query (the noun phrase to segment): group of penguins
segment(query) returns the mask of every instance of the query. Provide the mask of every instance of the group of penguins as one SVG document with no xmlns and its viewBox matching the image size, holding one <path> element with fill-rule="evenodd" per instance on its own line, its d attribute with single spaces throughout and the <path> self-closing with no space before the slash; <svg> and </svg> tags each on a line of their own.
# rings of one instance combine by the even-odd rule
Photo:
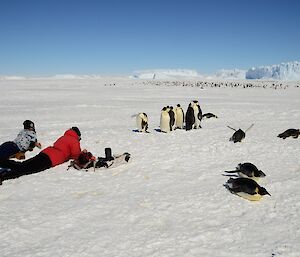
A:
<svg viewBox="0 0 300 257">
<path fill-rule="evenodd" d="M 223 175 L 230 177 L 224 186 L 232 193 L 251 201 L 258 201 L 265 195 L 270 195 L 266 189 L 260 186 L 257 182 L 260 178 L 265 177 L 265 173 L 260 170 L 252 163 L 239 163 L 235 170 L 229 171 L 223 171 L 228 174 Z M 160 132 L 167 133 L 175 130 L 176 129 L 184 129 L 188 130 L 201 128 L 201 123 L 202 118 L 217 118 L 217 116 L 211 113 L 203 114 L 198 101 L 194 100 L 189 104 L 185 115 L 182 108 L 179 103 L 174 109 L 172 106 L 162 107 L 160 118 Z M 136 121 L 138 129 L 137 131 L 148 133 L 148 118 L 146 113 L 140 113 L 136 115 Z M 231 129 L 235 131 L 230 140 L 235 143 L 240 142 L 244 139 L 246 134 L 243 130 L 239 129 L 238 130 L 228 126 Z M 289 129 L 278 135 L 279 138 L 285 139 L 288 137 L 298 138 L 300 131 L 299 129 Z M 253 123 L 246 131 L 253 127 Z"/>
<path fill-rule="evenodd" d="M 183 129 L 188 130 L 201 128 L 201 121 L 203 117 L 209 118 L 213 117 L 217 118 L 217 116 L 211 113 L 207 113 L 203 114 L 198 101 L 194 99 L 188 106 L 186 113 L 184 113 L 183 109 L 179 103 L 175 108 L 172 106 L 167 106 L 162 108 L 160 116 L 160 128 L 158 131 L 165 133 L 168 133 L 177 129 Z M 146 113 L 140 113 L 136 115 L 136 121 L 138 132 L 144 132 L 148 133 L 148 117 Z"/>
</svg>

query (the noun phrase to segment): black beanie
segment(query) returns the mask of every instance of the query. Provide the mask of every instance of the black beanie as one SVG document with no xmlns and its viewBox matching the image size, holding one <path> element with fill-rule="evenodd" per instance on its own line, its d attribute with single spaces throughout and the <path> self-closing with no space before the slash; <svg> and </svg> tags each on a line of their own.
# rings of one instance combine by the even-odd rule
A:
<svg viewBox="0 0 300 257">
<path fill-rule="evenodd" d="M 79 136 L 77 137 L 81 137 L 81 133 L 79 129 L 77 128 L 79 127 L 72 127 L 71 129 L 76 132 L 76 134 Z"/>
<path fill-rule="evenodd" d="M 25 120 L 23 123 L 24 129 L 33 129 L 35 132 L 35 127 L 34 123 L 30 120 Z"/>
</svg>

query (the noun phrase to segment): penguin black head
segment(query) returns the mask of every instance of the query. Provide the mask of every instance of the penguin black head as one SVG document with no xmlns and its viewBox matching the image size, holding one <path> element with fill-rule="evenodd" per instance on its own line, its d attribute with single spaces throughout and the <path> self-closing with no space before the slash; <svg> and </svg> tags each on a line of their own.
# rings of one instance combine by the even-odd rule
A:
<svg viewBox="0 0 300 257">
<path fill-rule="evenodd" d="M 259 187 L 258 193 L 261 195 L 270 195 L 271 196 L 268 192 L 264 187 Z"/>
<path fill-rule="evenodd" d="M 163 107 L 162 111 L 166 111 L 167 109 L 167 107 Z"/>
<path fill-rule="evenodd" d="M 179 104 L 177 104 L 177 107 L 181 107 L 181 105 Z"/>
<path fill-rule="evenodd" d="M 266 175 L 263 171 L 259 170 L 257 171 L 259 172 L 254 172 L 254 176 L 257 177 L 265 177 Z"/>
</svg>

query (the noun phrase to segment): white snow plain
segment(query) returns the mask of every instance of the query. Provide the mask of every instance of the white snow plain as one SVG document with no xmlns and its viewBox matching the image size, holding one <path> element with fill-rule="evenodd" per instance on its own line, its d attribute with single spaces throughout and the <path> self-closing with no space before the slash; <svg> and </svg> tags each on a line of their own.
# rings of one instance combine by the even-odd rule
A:
<svg viewBox="0 0 300 257">
<path fill-rule="evenodd" d="M 289 128 L 300 128 L 300 82 L 288 82 L 278 85 L 274 82 L 258 82 L 255 87 L 235 86 L 221 82 L 210 83 L 180 82 L 147 81 L 115 78 L 76 79 L 60 80 L 54 80 L 0 80 L 0 112 L 1 116 L 0 137 L 1 143 L 15 138 L 26 118 L 35 121 L 39 141 L 46 147 L 51 144 L 71 126 L 78 126 L 82 133 L 82 149 L 86 148 L 97 156 L 104 156 L 104 147 L 111 147 L 114 153 L 130 152 L 133 160 L 128 164 L 115 169 L 85 172 L 67 168 L 67 163 L 40 173 L 6 181 L 0 187 L 0 257 L 68 257 L 191 257 L 196 256 L 229 257 L 300 257 L 300 138 L 279 139 L 277 135 Z M 244 161 L 252 163 L 268 175 L 258 183 L 267 189 L 271 196 L 264 196 L 260 202 L 251 202 L 230 193 L 223 185 L 229 177 L 222 176 L 224 170 L 231 170 Z M 164 106 L 181 104 L 185 111 L 191 100 L 199 100 L 203 113 L 211 112 L 217 115 L 218 119 L 207 119 L 202 121 L 202 129 L 189 131 L 177 130 L 167 134 L 156 132 L 159 127 L 160 111 Z M 149 133 L 135 133 L 135 119 L 130 116 L 139 112 L 146 112 L 149 118 Z M 245 129 L 254 123 L 253 128 L 246 133 L 246 138 L 240 143 L 228 142 L 233 133 L 227 126 Z M 34 156 L 39 152 L 36 148 L 26 156 Z"/>
</svg>

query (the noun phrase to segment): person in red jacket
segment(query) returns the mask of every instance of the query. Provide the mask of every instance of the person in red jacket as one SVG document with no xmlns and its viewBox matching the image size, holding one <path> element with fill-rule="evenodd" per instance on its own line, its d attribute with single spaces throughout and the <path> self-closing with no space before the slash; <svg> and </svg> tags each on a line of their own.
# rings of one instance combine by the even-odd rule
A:
<svg viewBox="0 0 300 257">
<path fill-rule="evenodd" d="M 48 147 L 43 150 L 37 155 L 27 160 L 20 162 L 12 160 L 8 160 L 0 161 L 0 185 L 3 180 L 17 178 L 23 175 L 27 175 L 43 171 L 50 168 L 66 162 L 72 159 L 77 160 L 81 152 L 80 142 L 81 138 L 81 133 L 78 127 L 73 127 L 66 131 L 53 145 Z"/>
</svg>

